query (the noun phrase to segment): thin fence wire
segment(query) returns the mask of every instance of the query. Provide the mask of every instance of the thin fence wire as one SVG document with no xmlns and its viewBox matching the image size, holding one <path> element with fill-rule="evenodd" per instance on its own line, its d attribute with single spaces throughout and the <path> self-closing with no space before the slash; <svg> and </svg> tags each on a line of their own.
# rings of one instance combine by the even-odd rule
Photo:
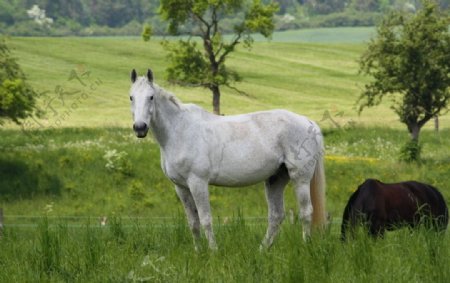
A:
<svg viewBox="0 0 450 283">
<path fill-rule="evenodd" d="M 91 227 L 108 227 L 112 219 L 120 221 L 122 227 L 127 228 L 136 227 L 137 224 L 141 227 L 151 226 L 156 227 L 167 227 L 180 225 L 180 219 L 175 216 L 154 216 L 150 217 L 140 216 L 114 216 L 110 217 L 102 216 L 93 216 L 41 215 L 3 215 L 3 228 L 37 228 L 44 218 L 48 221 L 50 226 L 55 226 L 63 224 L 69 228 L 83 228 L 88 225 Z M 267 217 L 260 216 L 248 217 L 216 217 L 213 225 L 229 225 L 237 222 L 237 220 L 245 222 L 246 225 L 254 226 L 265 225 L 267 222 Z M 340 218 L 333 218 L 331 222 L 333 225 L 342 223 Z M 300 222 L 296 218 L 293 222 L 292 219 L 285 219 L 285 223 L 293 224 Z M 184 216 L 181 221 L 185 221 Z"/>
</svg>

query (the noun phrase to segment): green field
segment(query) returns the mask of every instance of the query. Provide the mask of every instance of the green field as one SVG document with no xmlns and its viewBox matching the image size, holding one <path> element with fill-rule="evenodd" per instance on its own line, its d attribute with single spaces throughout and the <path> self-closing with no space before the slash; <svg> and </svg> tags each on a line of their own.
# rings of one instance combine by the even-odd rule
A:
<svg viewBox="0 0 450 283">
<path fill-rule="evenodd" d="M 156 225 L 137 220 L 128 225 L 119 219 L 113 219 L 106 228 L 88 221 L 78 227 L 69 226 L 63 221 L 39 220 L 35 229 L 26 228 L 7 230 L 0 243 L 1 282 L 372 282 L 417 282 L 424 283 L 448 282 L 450 278 L 450 237 L 441 237 L 429 231 L 421 230 L 411 233 L 407 230 L 400 231 L 383 240 L 375 241 L 362 235 L 349 243 L 341 243 L 336 236 L 329 232 L 306 243 L 302 239 L 297 224 L 284 224 L 275 246 L 269 251 L 258 252 L 260 236 L 264 233 L 264 226 L 259 223 L 252 223 L 237 216 L 226 225 L 216 225 L 217 239 L 220 245 L 218 252 L 207 252 L 205 242 L 201 252 L 194 252 L 188 229 L 180 216 L 171 220 L 171 224 Z"/>
<path fill-rule="evenodd" d="M 386 239 L 374 242 L 363 235 L 345 246 L 339 240 L 339 228 L 343 208 L 350 195 L 365 178 L 378 178 L 387 182 L 414 179 L 433 184 L 442 190 L 448 204 L 450 200 L 448 185 L 450 181 L 450 130 L 444 130 L 438 135 L 431 131 L 425 131 L 422 137 L 425 144 L 423 161 L 419 164 L 399 164 L 396 158 L 400 147 L 408 138 L 400 129 L 366 128 L 330 129 L 325 131 L 327 191 L 328 210 L 333 217 L 329 232 L 306 243 L 301 239 L 301 226 L 286 220 L 273 248 L 268 252 L 259 253 L 258 248 L 265 231 L 267 210 L 262 184 L 240 189 L 211 188 L 210 195 L 219 250 L 216 254 L 208 252 L 204 241 L 202 252 L 195 253 L 180 203 L 169 181 L 164 177 L 159 165 L 159 150 L 152 139 L 137 140 L 129 128 L 76 129 L 70 128 L 21 133 L 16 130 L 2 130 L 0 144 L 0 207 L 4 208 L 5 218 L 3 236 L 0 240 L 0 282 L 218 282 L 449 282 L 450 233 L 441 238 L 431 231 L 422 230 L 412 233 L 407 230 L 389 233 Z M 296 207 L 292 188 L 287 188 L 285 196 L 285 210 Z M 100 219 L 103 215 L 109 217 L 106 227 L 100 227 Z"/>
<path fill-rule="evenodd" d="M 427 230 L 391 232 L 384 240 L 373 241 L 362 234 L 352 243 L 342 244 L 339 240 L 341 214 L 350 194 L 367 178 L 377 178 L 388 183 L 412 179 L 436 185 L 450 204 L 450 113 L 440 118 L 441 131 L 436 134 L 430 122 L 420 135 L 423 146 L 422 162 L 415 164 L 398 163 L 399 150 L 410 137 L 387 103 L 357 116 L 355 102 L 367 78 L 357 75 L 358 59 L 365 46 L 363 42 L 374 29 L 323 29 L 277 33 L 272 42 L 257 40 L 250 51 L 241 48 L 226 62 L 243 76 L 244 81 L 235 86 L 248 94 L 244 95 L 223 88 L 222 111 L 226 115 L 277 108 L 288 109 L 318 121 L 324 132 L 326 150 L 327 208 L 333 218 L 329 231 L 305 243 L 301 238 L 301 227 L 286 220 L 271 251 L 259 252 L 258 247 L 265 233 L 267 209 L 263 185 L 231 189 L 214 187 L 209 190 L 219 251 L 215 253 L 207 252 L 205 241 L 200 253 L 195 253 L 181 205 L 171 184 L 162 173 L 158 146 L 152 138 L 137 139 L 132 132 L 128 93 L 130 69 L 137 68 L 142 74 L 149 66 L 153 69 L 157 83 L 175 94 L 184 102 L 198 104 L 210 110 L 210 93 L 206 90 L 169 85 L 163 77 L 167 64 L 163 48 L 157 38 L 146 44 L 138 38 L 9 38 L 8 42 L 32 84 L 41 95 L 39 103 L 48 112 L 43 119 L 26 121 L 22 127 L 8 123 L 0 129 L 0 205 L 4 214 L 4 230 L 0 242 L 0 282 L 450 282 L 450 234 L 440 237 Z M 294 194 L 290 186 L 285 192 L 285 209 L 296 209 Z M 99 218 L 108 217 L 106 228 L 99 225 Z M 69 78 L 78 73 L 80 80 Z"/>
<path fill-rule="evenodd" d="M 329 111 L 342 124 L 352 121 L 362 126 L 387 126 L 397 128 L 404 128 L 389 107 L 389 101 L 379 107 L 367 110 L 359 117 L 355 110 L 355 103 L 364 84 L 369 79 L 358 75 L 358 59 L 364 48 L 364 43 L 347 43 L 355 38 L 367 38 L 371 29 L 336 29 L 335 34 L 329 29 L 313 30 L 312 31 L 286 32 L 274 35 L 274 39 L 281 38 L 280 41 L 266 42 L 256 42 L 251 50 L 240 48 L 226 62 L 243 76 L 244 82 L 235 85 L 248 95 L 243 95 L 226 88 L 222 90 L 222 112 L 227 115 L 269 109 L 282 108 L 306 115 L 319 122 L 323 128 L 333 126 L 329 120 L 321 122 L 325 111 Z M 157 83 L 175 94 L 184 102 L 196 103 L 210 110 L 211 96 L 209 90 L 196 88 L 183 88 L 169 84 L 164 80 L 167 64 L 163 48 L 157 39 L 146 44 L 138 38 L 10 38 L 9 43 L 26 73 L 37 90 L 46 91 L 50 102 L 42 106 L 48 111 L 47 119 L 41 122 L 44 126 L 81 127 L 96 127 L 100 126 L 125 127 L 130 126 L 129 104 L 128 106 L 129 74 L 132 68 L 136 68 L 142 75 L 149 66 L 154 72 Z M 80 97 L 76 95 L 63 95 L 63 101 L 59 97 L 61 89 L 67 92 L 82 92 L 87 89 L 77 80 L 67 81 L 72 70 L 89 71 L 92 82 L 100 81 L 100 85 L 85 98 L 68 117 L 61 119 L 70 102 Z M 320 43 L 303 43 L 298 41 L 315 33 Z M 441 117 L 441 123 L 444 128 L 450 125 L 450 114 Z M 323 43 L 326 37 L 335 42 L 337 37 L 341 38 L 343 43 Z M 288 38 L 298 42 L 286 42 Z"/>
<path fill-rule="evenodd" d="M 75 129 L 64 129 L 39 131 L 22 133 L 15 130 L 3 130 L 0 142 L 0 149 L 2 153 L 0 160 L 0 205 L 7 215 L 41 216 L 46 214 L 46 207 L 51 204 L 53 216 L 89 216 L 96 217 L 115 214 L 119 215 L 148 217 L 172 216 L 183 210 L 169 180 L 164 176 L 160 167 L 159 146 L 150 138 L 142 140 L 135 137 L 132 130 L 119 128 Z M 333 216 L 340 218 L 349 195 L 367 178 L 376 178 L 389 182 L 413 179 L 433 184 L 442 190 L 446 199 L 450 201 L 450 192 L 447 185 L 450 181 L 450 130 L 443 130 L 438 136 L 431 131 L 423 132 L 424 151 L 422 164 L 408 164 L 398 163 L 397 159 L 400 148 L 409 138 L 400 130 L 376 128 L 355 128 L 351 129 L 325 130 L 327 193 L 328 209 Z M 230 217 L 238 210 L 242 210 L 246 216 L 257 217 L 264 217 L 267 212 L 263 184 L 241 189 L 211 188 L 211 201 L 215 216 Z M 293 191 L 289 188 L 286 192 L 286 208 L 296 208 Z"/>
<path fill-rule="evenodd" d="M 278 42 L 308 43 L 322 43 L 326 44 L 347 43 L 356 43 L 361 44 L 369 41 L 371 37 L 375 34 L 375 27 L 344 27 L 340 28 L 318 28 L 312 29 L 290 30 L 279 32 L 275 32 L 271 41 Z M 255 41 L 266 41 L 268 40 L 261 36 L 255 36 Z"/>
</svg>

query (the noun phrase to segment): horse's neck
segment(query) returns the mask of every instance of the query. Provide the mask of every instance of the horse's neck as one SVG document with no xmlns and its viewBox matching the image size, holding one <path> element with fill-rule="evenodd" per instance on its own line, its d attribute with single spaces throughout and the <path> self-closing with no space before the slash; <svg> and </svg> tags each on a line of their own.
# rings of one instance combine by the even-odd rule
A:
<svg viewBox="0 0 450 283">
<path fill-rule="evenodd" d="M 182 119 L 183 111 L 180 106 L 177 105 L 167 97 L 161 94 L 155 99 L 155 108 L 151 122 L 151 127 L 154 136 L 160 145 L 161 147 L 165 147 L 170 141 L 170 140 L 175 138 L 179 128 L 183 122 Z M 161 93 L 164 90 L 160 90 Z"/>
</svg>

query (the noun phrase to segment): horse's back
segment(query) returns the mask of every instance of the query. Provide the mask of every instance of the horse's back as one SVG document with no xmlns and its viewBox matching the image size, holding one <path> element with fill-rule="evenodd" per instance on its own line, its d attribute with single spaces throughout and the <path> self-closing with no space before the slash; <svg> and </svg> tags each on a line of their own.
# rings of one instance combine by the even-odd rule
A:
<svg viewBox="0 0 450 283">
<path fill-rule="evenodd" d="M 386 183 L 376 180 L 366 180 L 363 185 L 364 189 L 369 190 L 376 201 L 379 208 L 387 211 L 386 214 L 391 214 L 391 218 L 408 218 L 411 214 L 424 213 L 429 214 L 433 217 L 448 214 L 446 205 L 443 197 L 437 189 L 430 185 L 415 181 L 408 181 L 396 183 Z"/>
<path fill-rule="evenodd" d="M 317 159 L 322 152 L 323 144 L 322 134 L 318 125 L 306 117 L 286 110 L 277 109 L 275 110 L 263 111 L 244 114 L 221 117 L 215 120 L 206 122 L 209 127 L 216 129 L 217 135 L 221 135 L 223 140 L 233 140 L 233 142 L 240 142 L 255 145 L 261 144 L 263 148 L 270 149 L 271 152 L 277 154 L 282 162 L 289 167 L 291 163 L 299 167 L 298 161 L 305 160 L 307 161 L 312 158 Z"/>
<path fill-rule="evenodd" d="M 281 129 L 286 131 L 295 130 L 308 130 L 311 125 L 318 126 L 310 120 L 305 116 L 297 114 L 287 110 L 281 109 L 275 109 L 271 110 L 261 111 L 244 114 L 226 116 L 222 116 L 217 120 L 213 123 L 226 124 L 251 124 L 251 125 L 261 129 L 277 130 Z"/>
<path fill-rule="evenodd" d="M 196 123 L 191 126 L 202 130 L 188 132 L 187 135 L 196 135 L 185 140 L 191 140 L 191 144 L 183 144 L 190 152 L 195 148 L 197 153 L 193 156 L 194 160 L 202 159 L 204 165 L 200 174 L 208 176 L 210 184 L 225 186 L 241 186 L 254 184 L 266 180 L 277 172 L 282 165 L 290 169 L 296 160 L 301 145 L 311 130 L 308 126 L 314 124 L 305 117 L 285 110 L 263 111 L 237 115 L 223 116 L 214 116 L 204 120 L 198 112 L 192 105 L 190 108 L 196 118 Z M 296 155 L 290 158 L 292 162 L 287 159 L 291 155 Z M 200 162 L 196 162 L 195 167 Z"/>
<path fill-rule="evenodd" d="M 351 196 L 347 205 L 344 211 L 342 230 L 343 236 L 345 232 L 344 229 L 351 223 L 355 223 L 354 215 L 359 215 L 363 216 L 365 221 L 369 221 L 371 225 L 379 225 L 378 230 L 381 226 L 387 229 L 395 228 L 398 225 L 407 224 L 413 226 L 419 223 L 422 215 L 429 216 L 437 220 L 435 227 L 441 230 L 445 230 L 448 223 L 448 210 L 444 198 L 437 189 L 430 185 L 414 181 L 387 184 L 377 180 L 372 179 L 368 179 L 360 185 L 355 193 Z"/>
</svg>

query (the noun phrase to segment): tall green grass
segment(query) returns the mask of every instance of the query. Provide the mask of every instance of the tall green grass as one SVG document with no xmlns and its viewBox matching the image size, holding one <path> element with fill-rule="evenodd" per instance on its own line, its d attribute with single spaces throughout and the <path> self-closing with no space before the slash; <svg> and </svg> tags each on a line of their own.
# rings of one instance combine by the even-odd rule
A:
<svg viewBox="0 0 450 283">
<path fill-rule="evenodd" d="M 191 236 L 183 218 L 175 217 L 164 225 L 156 226 L 137 221 L 127 226 L 118 219 L 103 228 L 88 221 L 78 228 L 72 227 L 63 221 L 50 221 L 46 218 L 40 219 L 37 228 L 6 228 L 0 243 L 1 282 L 278 282 L 448 282 L 450 278 L 450 235 L 439 235 L 424 229 L 414 231 L 404 230 L 393 232 L 385 239 L 376 241 L 361 233 L 353 240 L 343 244 L 333 232 L 317 235 L 307 242 L 302 241 L 299 225 L 286 223 L 281 228 L 281 233 L 270 251 L 258 251 L 259 243 L 264 233 L 265 225 L 247 223 L 244 218 L 237 216 L 225 225 L 215 225 L 219 250 L 215 252 L 208 252 L 206 242 L 198 253 L 194 251 Z"/>
</svg>

